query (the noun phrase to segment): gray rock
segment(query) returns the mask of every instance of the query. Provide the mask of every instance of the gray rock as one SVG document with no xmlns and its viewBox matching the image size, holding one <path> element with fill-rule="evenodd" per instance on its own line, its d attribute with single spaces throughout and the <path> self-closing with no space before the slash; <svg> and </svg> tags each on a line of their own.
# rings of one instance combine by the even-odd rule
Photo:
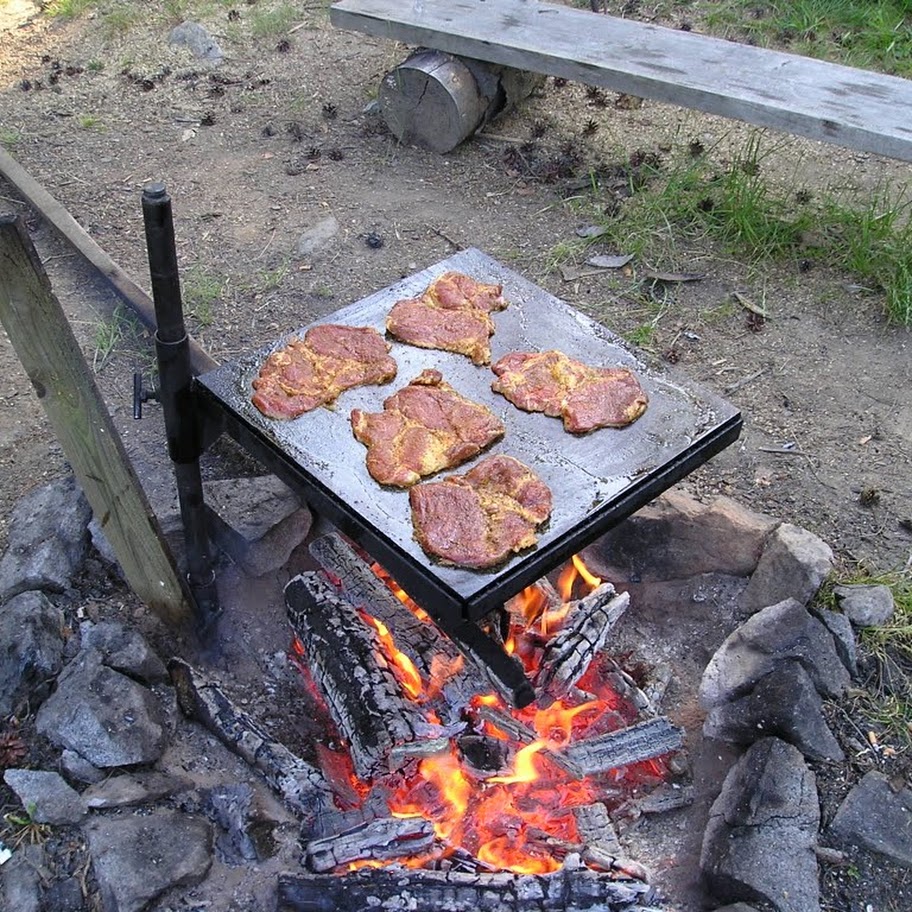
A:
<svg viewBox="0 0 912 912">
<path fill-rule="evenodd" d="M 75 478 L 71 476 L 56 481 L 31 493 L 17 504 L 10 517 L 8 549 L 0 561 L 0 603 L 20 593 L 32 590 L 63 593 L 84 560 L 89 546 L 88 524 L 91 517 L 91 509 Z"/>
<path fill-rule="evenodd" d="M 100 653 L 93 649 L 85 649 L 65 669 L 59 678 L 57 691 L 43 705 L 36 718 L 37 730 L 57 745 L 75 751 L 97 767 L 104 768 L 155 762 L 161 755 L 167 742 L 167 734 L 155 696 L 146 688 L 124 675 L 104 665 Z"/>
<path fill-rule="evenodd" d="M 811 608 L 811 613 L 823 623 L 833 636 L 837 652 L 850 675 L 854 679 L 858 673 L 857 647 L 855 633 L 851 623 L 844 614 L 820 608 Z"/>
<path fill-rule="evenodd" d="M 296 246 L 296 256 L 301 257 L 308 256 L 326 247 L 338 233 L 340 229 L 337 219 L 333 216 L 329 216 L 306 230 L 299 237 Z"/>
<path fill-rule="evenodd" d="M 708 663 L 700 685 L 700 702 L 707 710 L 747 695 L 760 680 L 788 660 L 798 661 L 808 674 L 818 692 L 825 697 L 834 698 L 840 696 L 850 684 L 849 674 L 836 651 L 833 638 L 821 622 L 812 616 L 802 604 L 790 599 L 757 612 L 728 636 Z"/>
<path fill-rule="evenodd" d="M 895 610 L 895 602 L 893 594 L 888 586 L 879 584 L 860 584 L 835 587 L 834 592 L 843 612 L 854 626 L 859 627 L 883 626 L 893 617 Z"/>
<path fill-rule="evenodd" d="M 15 714 L 27 701 L 34 712 L 49 693 L 53 680 L 61 670 L 64 654 L 64 614 L 40 592 L 24 592 L 15 596 L 0 609 L 0 718 Z"/>
<path fill-rule="evenodd" d="M 173 29 L 169 37 L 169 44 L 187 47 L 195 58 L 206 60 L 217 63 L 222 61 L 224 55 L 218 43 L 207 29 L 198 23 L 189 21 L 185 21 Z"/>
<path fill-rule="evenodd" d="M 895 792 L 888 778 L 878 771 L 871 771 L 851 790 L 836 813 L 828 832 L 837 838 L 880 854 L 905 867 L 912 868 L 912 791 L 906 786 Z"/>
<path fill-rule="evenodd" d="M 718 797 L 711 808 L 702 846 L 700 865 L 707 887 L 722 902 L 768 902 L 779 912 L 817 912 L 820 908 L 817 862 L 814 850 L 820 816 L 815 780 L 797 749 L 776 738 L 767 738 L 755 743 L 729 772 Z"/>
<path fill-rule="evenodd" d="M 148 773 L 128 774 L 112 777 L 89 787 L 83 792 L 82 797 L 89 808 L 94 810 L 114 808 L 153 802 L 170 796 L 187 788 L 187 782 L 159 772 Z"/>
<path fill-rule="evenodd" d="M 717 908 L 714 912 L 757 912 L 756 907 L 740 902 L 738 903 L 732 904 Z"/>
<path fill-rule="evenodd" d="M 742 598 L 742 607 L 748 614 L 791 597 L 805 605 L 809 603 L 833 568 L 833 553 L 831 548 L 817 536 L 806 530 L 790 524 L 782 524 L 772 533 Z"/>
<path fill-rule="evenodd" d="M 139 631 L 127 628 L 115 621 L 104 621 L 96 624 L 86 623 L 81 629 L 83 648 L 95 648 L 101 653 L 104 664 L 113 669 L 148 684 L 159 683 L 168 680 L 167 668 Z"/>
<path fill-rule="evenodd" d="M 614 579 L 656 581 L 683 579 L 706 573 L 718 573 L 745 577 L 754 572 L 768 536 L 776 526 L 776 521 L 747 509 L 726 497 L 720 497 L 706 505 L 681 492 L 668 491 L 607 533 L 586 552 L 586 560 L 595 573 Z"/>
<path fill-rule="evenodd" d="M 207 821 L 170 810 L 158 810 L 149 814 L 98 818 L 92 820 L 85 828 L 94 871 L 98 881 L 104 912 L 139 912 L 167 889 L 196 885 L 206 876 L 212 862 L 212 829 Z"/>
<path fill-rule="evenodd" d="M 67 877 L 50 885 L 45 892 L 43 906 L 43 912 L 84 912 L 86 907 L 81 883 L 77 877 Z"/>
<path fill-rule="evenodd" d="M 806 758 L 813 760 L 844 760 L 844 754 L 823 716 L 823 703 L 808 674 L 798 662 L 789 659 L 760 680 L 750 694 L 732 702 L 715 707 L 706 718 L 703 730 L 705 736 L 733 743 L 749 745 L 766 736 L 777 736 L 798 748 Z"/>
<path fill-rule="evenodd" d="M 87 813 L 86 803 L 78 793 L 68 785 L 57 772 L 22 769 L 7 769 L 4 774 L 4 781 L 17 796 L 32 820 L 36 822 L 55 825 L 80 823 Z"/>
<path fill-rule="evenodd" d="M 124 579 L 123 571 L 113 547 L 103 530 L 100 522 L 93 516 L 88 527 L 91 543 L 97 554 L 105 564 L 115 569 L 120 578 Z"/>
<path fill-rule="evenodd" d="M 244 478 L 205 483 L 206 504 L 214 510 L 212 527 L 216 542 L 249 576 L 258 577 L 277 569 L 287 562 L 293 550 L 301 544 L 310 530 L 312 520 L 311 513 L 290 488 L 272 474 L 255 478 Z"/>
<path fill-rule="evenodd" d="M 94 784 L 104 779 L 106 774 L 88 761 L 78 753 L 70 749 L 66 749 L 61 752 L 60 766 L 65 776 L 72 782 L 78 782 L 84 784 Z"/>
<path fill-rule="evenodd" d="M 0 867 L 0 908 L 17 912 L 41 912 L 41 891 L 46 860 L 46 853 L 43 845 L 24 845 L 14 853 L 12 858 Z"/>
</svg>

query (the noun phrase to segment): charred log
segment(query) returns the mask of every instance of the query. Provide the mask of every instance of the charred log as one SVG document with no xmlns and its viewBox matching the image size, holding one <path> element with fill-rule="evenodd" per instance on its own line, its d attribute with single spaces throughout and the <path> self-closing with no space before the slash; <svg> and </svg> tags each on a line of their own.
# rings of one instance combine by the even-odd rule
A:
<svg viewBox="0 0 912 912">
<path fill-rule="evenodd" d="M 278 882 L 278 912 L 360 912 L 366 908 L 445 909 L 449 912 L 540 912 L 545 909 L 645 912 L 655 895 L 650 885 L 634 880 L 624 880 L 569 864 L 549 875 L 525 875 L 506 873 L 471 873 L 417 869 L 405 872 L 401 869 L 367 869 L 343 875 L 280 875 Z"/>
<path fill-rule="evenodd" d="M 626 610 L 629 604 L 629 593 L 615 594 L 615 588 L 609 583 L 603 583 L 585 597 L 573 603 L 560 631 L 548 644 L 543 655 L 535 683 L 540 695 L 540 703 L 544 696 L 553 700 L 567 695 L 587 669 L 592 659 L 602 651 L 614 625 Z"/>
<path fill-rule="evenodd" d="M 573 811 L 578 833 L 584 843 L 611 856 L 621 856 L 623 852 L 613 823 L 604 804 L 598 801 L 588 805 L 576 806 Z"/>
<path fill-rule="evenodd" d="M 509 769 L 513 754 L 506 741 L 486 735 L 464 734 L 458 738 L 456 743 L 465 769 L 473 778 L 481 780 L 502 774 Z"/>
<path fill-rule="evenodd" d="M 609 770 L 654 758 L 679 749 L 683 746 L 683 730 L 671 724 L 667 717 L 659 717 L 617 731 L 571 744 L 558 753 L 586 775 L 598 774 Z"/>
<path fill-rule="evenodd" d="M 335 590 L 317 573 L 303 573 L 291 580 L 285 588 L 285 600 L 290 623 L 303 648 L 305 661 L 343 738 L 347 741 L 355 773 L 362 779 L 371 779 L 375 774 L 389 771 L 403 755 L 392 756 L 394 749 L 414 742 L 439 738 L 442 730 L 426 722 L 415 704 L 403 697 L 397 680 L 382 654 L 381 645 L 375 632 L 348 602 L 338 597 Z"/>
<path fill-rule="evenodd" d="M 350 545 L 337 533 L 331 533 L 314 540 L 309 548 L 312 555 L 326 571 L 339 580 L 339 594 L 353 607 L 362 609 L 385 624 L 393 634 L 398 648 L 412 661 L 432 690 L 439 689 L 442 696 L 437 709 L 444 721 L 455 720 L 474 694 L 483 692 L 476 675 L 465 673 L 463 655 L 452 641 L 443 636 L 431 622 L 423 621 L 400 600 Z"/>
<path fill-rule="evenodd" d="M 182 660 L 172 659 L 168 666 L 180 708 L 185 715 L 201 724 L 232 751 L 261 772 L 267 782 L 307 824 L 332 806 L 332 797 L 329 787 L 318 770 L 269 737 L 249 715 L 236 707 L 218 686 Z"/>
<path fill-rule="evenodd" d="M 478 625 L 470 622 L 449 623 L 443 618 L 438 618 L 437 627 L 422 622 L 401 602 L 339 535 L 330 534 L 314 541 L 310 547 L 311 553 L 327 571 L 340 580 L 340 591 L 350 604 L 363 608 L 387 625 L 394 633 L 398 647 L 409 656 L 421 673 L 432 683 L 441 677 L 440 667 L 452 669 L 461 655 L 467 662 L 467 667 L 458 674 L 452 675 L 442 689 L 444 699 L 439 702 L 439 709 L 446 714 L 446 720 L 455 719 L 473 695 L 493 689 L 514 705 L 523 706 L 532 701 L 534 694 L 519 662 L 503 652 L 502 642 L 485 634 Z M 439 637 L 441 630 L 447 637 Z"/>
<path fill-rule="evenodd" d="M 312 840 L 305 845 L 305 861 L 308 868 L 317 873 L 325 873 L 356 861 L 367 860 L 386 862 L 412 856 L 420 856 L 431 849 L 435 840 L 434 825 L 425 819 L 416 817 L 402 818 L 389 817 L 375 820 L 329 837 Z"/>
</svg>

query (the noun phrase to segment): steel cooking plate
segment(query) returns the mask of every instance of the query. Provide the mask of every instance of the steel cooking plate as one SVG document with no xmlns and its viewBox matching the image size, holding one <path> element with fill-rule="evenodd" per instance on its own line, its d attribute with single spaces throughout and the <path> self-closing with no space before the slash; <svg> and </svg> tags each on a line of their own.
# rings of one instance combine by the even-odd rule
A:
<svg viewBox="0 0 912 912">
<path fill-rule="evenodd" d="M 489 388 L 494 377 L 489 367 L 477 367 L 465 356 L 418 348 L 394 341 L 391 353 L 398 363 L 398 375 L 391 383 L 345 391 L 331 408 L 322 408 L 288 422 L 266 418 L 250 403 L 251 383 L 267 355 L 289 338 L 197 378 L 196 387 L 204 406 L 224 413 L 229 431 L 283 478 L 297 485 L 314 507 L 363 544 L 431 614 L 477 619 L 561 562 L 738 438 L 742 417 L 732 405 L 685 379 L 647 368 L 617 335 L 475 248 L 457 254 L 317 321 L 373 327 L 383 333 L 387 311 L 397 299 L 419 295 L 433 278 L 447 270 L 460 270 L 482 281 L 501 282 L 510 307 L 494 315 L 497 330 L 491 341 L 493 362 L 510 351 L 558 349 L 593 366 L 626 366 L 636 371 L 651 400 L 641 419 L 625 429 L 601 429 L 581 437 L 566 433 L 560 420 L 519 410 Z M 365 466 L 366 448 L 353 438 L 348 419 L 352 408 L 381 411 L 383 400 L 428 367 L 438 368 L 456 391 L 488 406 L 506 424 L 506 435 L 487 452 L 454 471 L 464 472 L 487 453 L 510 454 L 532 467 L 553 491 L 554 509 L 536 547 L 491 570 L 477 571 L 444 566 L 427 557 L 413 538 L 407 492 L 383 488 L 370 477 Z"/>
</svg>

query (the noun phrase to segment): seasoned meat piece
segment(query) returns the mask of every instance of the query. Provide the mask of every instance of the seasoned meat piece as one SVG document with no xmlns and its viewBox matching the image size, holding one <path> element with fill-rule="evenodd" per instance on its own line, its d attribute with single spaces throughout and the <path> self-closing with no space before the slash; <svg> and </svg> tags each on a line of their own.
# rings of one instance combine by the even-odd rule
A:
<svg viewBox="0 0 912 912">
<path fill-rule="evenodd" d="M 575 360 L 558 351 L 551 350 L 539 353 L 514 352 L 501 358 L 492 368 L 499 378 L 492 383 L 492 390 L 502 394 L 521 410 L 542 412 L 549 416 L 562 418 L 565 430 L 575 433 L 584 433 L 600 427 L 620 428 L 630 424 L 642 415 L 648 405 L 648 397 L 633 372 L 625 368 L 592 367 Z"/>
<path fill-rule="evenodd" d="M 381 484 L 402 487 L 413 485 L 421 478 L 460 464 L 476 455 L 504 434 L 505 427 L 488 408 L 465 398 L 443 381 L 440 371 L 427 369 L 406 386 L 385 400 L 383 412 L 369 413 L 356 408 L 350 413 L 354 436 L 368 447 L 367 468 L 372 477 Z"/>
<path fill-rule="evenodd" d="M 267 417 L 290 420 L 316 408 L 333 402 L 342 391 L 360 385 L 385 383 L 396 376 L 397 364 L 388 354 L 391 347 L 377 331 L 368 327 L 355 327 L 332 324 L 323 324 L 310 328 L 302 339 L 294 338 L 284 347 L 268 356 L 252 385 L 255 391 L 252 397 L 253 404 Z"/>
<path fill-rule="evenodd" d="M 513 457 L 498 455 L 486 457 L 464 475 L 454 475 L 440 481 L 418 484 L 409 490 L 409 495 L 415 538 L 428 554 L 438 557 L 443 563 L 475 569 L 484 569 L 500 563 L 513 553 L 534 546 L 538 540 L 534 530 L 549 518 L 552 507 L 551 491 L 528 467 Z"/>
<path fill-rule="evenodd" d="M 400 300 L 393 305 L 386 320 L 387 330 L 399 340 L 420 347 L 438 349 L 466 355 L 476 364 L 488 364 L 491 357 L 489 340 L 496 329 L 490 313 L 506 308 L 507 304 L 502 295 L 502 286 L 481 283 L 466 275 L 451 271 L 443 274 L 432 282 L 421 297 Z"/>
</svg>

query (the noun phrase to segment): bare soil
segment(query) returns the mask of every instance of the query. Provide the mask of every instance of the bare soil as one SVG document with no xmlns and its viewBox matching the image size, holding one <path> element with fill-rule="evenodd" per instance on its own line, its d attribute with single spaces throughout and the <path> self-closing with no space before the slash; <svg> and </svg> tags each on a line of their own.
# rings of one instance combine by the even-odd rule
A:
<svg viewBox="0 0 912 912">
<path fill-rule="evenodd" d="M 293 28 L 256 39 L 248 25 L 267 2 L 218 7 L 206 23 L 226 53 L 221 65 L 208 64 L 167 43 L 171 27 L 161 2 L 143 3 L 144 18 L 124 32 L 112 32 L 99 14 L 68 22 L 47 20 L 29 1 L 0 4 L 0 135 L 19 162 L 61 202 L 108 254 L 143 286 L 149 285 L 139 194 L 150 180 L 164 180 L 171 195 L 192 334 L 219 361 L 231 360 L 465 247 L 476 246 L 624 336 L 653 324 L 644 358 L 676 362 L 676 369 L 736 403 L 746 422 L 741 439 L 681 484 L 700 499 L 724 493 L 754 509 L 814 531 L 835 549 L 843 575 L 909 569 L 912 559 L 912 335 L 884 320 L 882 298 L 839 271 L 789 260 L 747 265 L 707 243 L 676 244 L 663 262 L 637 263 L 628 274 L 606 273 L 565 281 L 557 255 L 598 212 L 615 204 L 608 189 L 579 189 L 590 168 L 629 167 L 631 154 L 669 157 L 692 141 L 739 149 L 748 131 L 734 123 L 648 102 L 638 106 L 609 95 L 595 102 L 582 86 L 547 83 L 521 106 L 446 156 L 398 144 L 369 106 L 383 74 L 407 56 L 405 46 L 332 29 L 325 4 L 301 5 Z M 150 378 L 155 360 L 148 334 L 125 318 L 125 309 L 97 277 L 0 179 L 0 211 L 22 212 L 129 450 L 154 494 L 167 498 L 170 482 L 160 417 L 150 405 L 142 422 L 131 421 L 132 372 L 139 368 Z M 24 493 L 67 470 L 63 455 L 5 335 L 0 335 L 0 548 L 6 544 L 7 515 Z M 770 133 L 776 152 L 763 161 L 772 182 L 795 182 L 814 194 L 830 188 L 908 184 L 912 171 L 907 165 Z M 308 257 L 295 254 L 299 235 L 332 215 L 340 230 L 328 245 Z M 645 268 L 701 273 L 703 280 L 665 285 L 661 303 L 644 291 Z M 241 454 L 223 444 L 207 455 L 206 472 L 213 475 L 252 469 Z M 234 632 L 269 651 L 284 648 L 258 617 Z M 735 290 L 764 304 L 770 316 L 759 322 L 732 297 Z M 514 154 L 521 147 L 527 158 L 575 163 L 531 173 Z M 833 888 L 828 910 L 865 908 Z M 112 327 L 122 334 L 107 353 Z M 208 302 L 202 292 L 214 284 L 218 293 Z M 543 129 L 532 150 L 521 145 Z M 592 247 L 589 254 L 625 252 Z"/>
</svg>

